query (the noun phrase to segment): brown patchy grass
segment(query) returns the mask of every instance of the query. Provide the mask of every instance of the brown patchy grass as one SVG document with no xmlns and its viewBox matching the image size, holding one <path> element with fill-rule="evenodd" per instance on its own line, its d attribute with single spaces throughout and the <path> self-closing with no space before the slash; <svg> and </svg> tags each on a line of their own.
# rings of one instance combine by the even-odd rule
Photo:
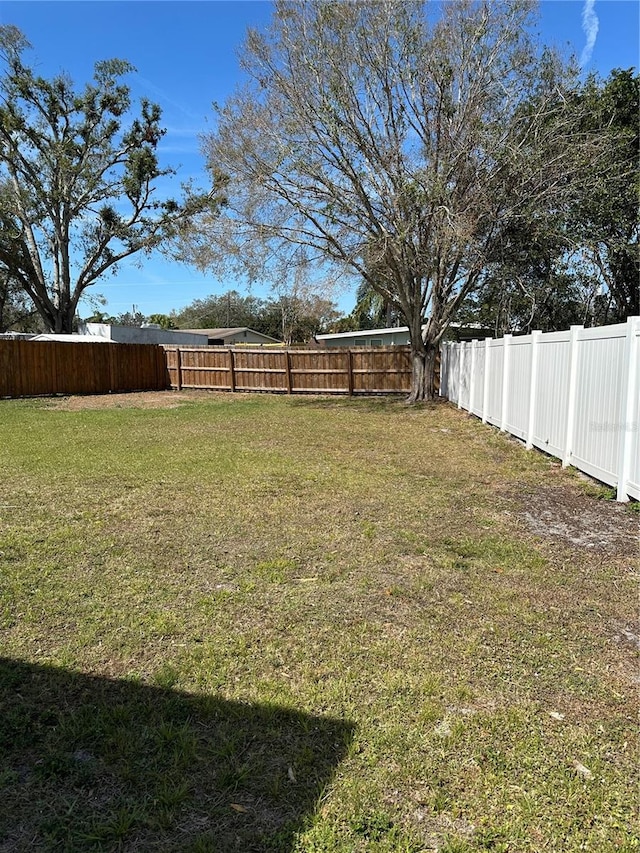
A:
<svg viewBox="0 0 640 853">
<path fill-rule="evenodd" d="M 2 403 L 0 513 L 2 685 L 4 710 L 0 849 L 375 851 L 598 851 L 638 849 L 636 765 L 638 516 L 541 454 L 533 453 L 445 404 L 411 409 L 396 401 L 169 393 Z"/>
</svg>

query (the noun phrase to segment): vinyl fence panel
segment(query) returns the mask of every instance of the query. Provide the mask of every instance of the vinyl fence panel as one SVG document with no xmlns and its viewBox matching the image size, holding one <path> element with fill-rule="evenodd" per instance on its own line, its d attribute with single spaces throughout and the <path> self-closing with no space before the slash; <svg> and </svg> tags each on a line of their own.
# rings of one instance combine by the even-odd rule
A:
<svg viewBox="0 0 640 853">
<path fill-rule="evenodd" d="M 483 413 L 485 378 L 486 349 L 483 341 L 474 341 L 471 343 L 472 351 L 472 363 L 471 367 L 472 375 L 471 382 L 472 392 L 469 410 L 478 417 L 482 417 Z"/>
<path fill-rule="evenodd" d="M 540 336 L 538 345 L 537 386 L 535 390 L 535 406 L 532 441 L 533 445 L 559 458 L 563 457 L 566 439 L 569 392 L 570 345 L 570 332 L 548 333 Z"/>
<path fill-rule="evenodd" d="M 491 340 L 489 344 L 489 372 L 485 380 L 488 386 L 487 407 L 485 414 L 486 421 L 501 428 L 502 422 L 503 380 L 505 372 L 505 345 L 504 340 Z"/>
<path fill-rule="evenodd" d="M 623 419 L 620 425 L 624 438 L 621 444 L 621 451 L 619 467 L 621 472 L 618 483 L 618 500 L 624 500 L 626 494 L 640 500 L 640 322 L 629 321 L 627 325 L 626 349 L 629 368 L 626 388 L 624 392 L 624 406 L 622 414 Z"/>
<path fill-rule="evenodd" d="M 622 428 L 621 410 L 624 389 L 626 385 L 625 352 L 626 327 L 622 325 L 582 330 L 578 343 L 575 417 L 573 434 L 569 450 L 568 462 L 596 478 L 610 485 L 617 485 L 618 477 L 617 465 L 620 452 L 620 441 L 625 437 Z"/>
<path fill-rule="evenodd" d="M 461 408 L 469 409 L 470 393 L 470 370 L 471 362 L 469 356 L 469 344 L 464 342 L 460 344 L 459 359 L 458 402 L 458 407 Z"/>
<path fill-rule="evenodd" d="M 589 329 L 577 325 L 566 331 L 477 341 L 465 345 L 448 343 L 443 346 L 440 394 L 475 415 L 525 441 L 527 447 L 537 447 L 561 459 L 564 465 L 572 465 L 607 484 L 617 487 L 618 499 L 640 498 L 640 318 L 635 317 L 622 324 Z"/>
<path fill-rule="evenodd" d="M 503 429 L 526 441 L 529 424 L 529 383 L 531 371 L 532 353 L 532 336 L 525 337 L 512 339 L 509 345 L 509 365 L 508 382 L 506 392 L 506 417 Z"/>
</svg>

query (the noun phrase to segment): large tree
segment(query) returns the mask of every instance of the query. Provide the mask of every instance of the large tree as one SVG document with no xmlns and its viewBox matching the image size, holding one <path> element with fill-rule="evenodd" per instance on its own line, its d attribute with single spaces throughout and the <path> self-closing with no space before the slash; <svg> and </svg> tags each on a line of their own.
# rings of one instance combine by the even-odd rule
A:
<svg viewBox="0 0 640 853">
<path fill-rule="evenodd" d="M 614 69 L 605 81 L 591 75 L 578 94 L 577 101 L 585 128 L 609 138 L 611 151 L 609 167 L 598 181 L 581 193 L 571 212 L 570 223 L 576 242 L 584 251 L 584 256 L 597 272 L 601 293 L 596 307 L 597 319 L 603 322 L 623 321 L 629 316 L 640 314 L 640 224 L 638 216 L 638 203 L 640 191 L 640 77 L 632 70 Z"/>
<path fill-rule="evenodd" d="M 410 331 L 413 365 L 412 401 L 433 397 L 435 356 L 441 338 L 465 295 L 478 286 L 497 255 L 509 224 L 539 219 L 567 193 L 589 159 L 599 169 L 597 142 L 586 152 L 588 132 L 577 133 L 575 119 L 566 117 L 564 92 L 572 80 L 557 56 L 541 50 L 531 41 L 532 5 L 528 2 L 473 2 L 469 0 L 441 4 L 440 10 L 422 2 L 384 0 L 364 3 L 306 2 L 276 2 L 272 26 L 264 33 L 250 32 L 242 56 L 249 83 L 219 110 L 217 128 L 206 138 L 205 149 L 216 186 L 226 193 L 228 215 L 218 222 L 213 242 L 210 230 L 190 242 L 191 256 L 205 263 L 217 260 L 211 247 L 224 246 L 229 256 L 254 265 L 274 252 L 305 250 L 308 260 L 338 265 L 369 285 L 405 319 Z"/>
<path fill-rule="evenodd" d="M 624 321 L 628 316 L 640 314 L 640 273 L 638 195 L 640 190 L 639 79 L 633 72 L 615 69 L 605 81 L 591 75 L 568 100 L 567 113 L 575 112 L 577 128 L 603 137 L 608 153 L 607 169 L 593 170 L 590 180 L 574 184 L 572 192 L 541 219 L 512 224 L 505 232 L 501 251 L 488 271 L 480 289 L 466 300 L 457 318 L 478 321 L 499 333 L 536 328 L 549 331 L 566 328 L 573 323 L 596 325 Z"/>
<path fill-rule="evenodd" d="M 46 80 L 22 60 L 29 43 L 16 27 L 0 26 L 0 55 L 5 65 L 0 81 L 0 169 L 3 182 L 0 210 L 3 238 L 0 242 L 0 267 L 31 299 L 49 331 L 70 333 L 78 302 L 83 293 L 122 260 L 139 252 L 148 252 L 170 238 L 193 213 L 211 205 L 210 199 L 194 194 L 180 201 L 158 197 L 157 181 L 172 171 L 160 167 L 156 151 L 164 132 L 160 125 L 161 108 L 143 99 L 137 117 L 132 117 L 130 92 L 121 77 L 134 69 L 126 61 L 112 60 L 96 63 L 94 80 L 79 92 L 65 74 Z"/>
<path fill-rule="evenodd" d="M 307 342 L 316 334 L 327 329 L 338 316 L 335 304 L 330 300 L 317 293 L 315 289 L 299 284 L 295 287 L 288 287 L 267 300 L 251 295 L 242 296 L 238 291 L 229 291 L 221 295 L 214 295 L 195 301 L 178 312 L 172 312 L 170 319 L 177 328 L 213 328 L 246 326 L 290 344 L 294 342 Z"/>
<path fill-rule="evenodd" d="M 0 270 L 0 334 L 8 331 L 29 332 L 40 331 L 37 314 L 34 307 L 23 291 L 12 279 L 6 271 Z"/>
</svg>

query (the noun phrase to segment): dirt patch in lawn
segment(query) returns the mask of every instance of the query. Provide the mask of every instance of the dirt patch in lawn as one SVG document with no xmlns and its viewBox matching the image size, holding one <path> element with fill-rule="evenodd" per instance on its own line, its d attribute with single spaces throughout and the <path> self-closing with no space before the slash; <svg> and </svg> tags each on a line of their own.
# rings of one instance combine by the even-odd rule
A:
<svg viewBox="0 0 640 853">
<path fill-rule="evenodd" d="M 204 396 L 202 391 L 146 391 L 142 392 L 116 393 L 103 395 L 73 396 L 48 401 L 48 407 L 53 409 L 71 411 L 122 408 L 140 408 L 149 409 L 174 408 L 189 402 L 196 401 Z"/>
<path fill-rule="evenodd" d="M 532 534 L 556 540 L 595 551 L 622 556 L 638 557 L 640 553 L 640 516 L 629 511 L 625 505 L 609 500 L 599 500 L 568 485 L 540 486 L 525 493 L 511 493 L 507 496 L 515 503 L 515 510 L 510 510 Z"/>
</svg>

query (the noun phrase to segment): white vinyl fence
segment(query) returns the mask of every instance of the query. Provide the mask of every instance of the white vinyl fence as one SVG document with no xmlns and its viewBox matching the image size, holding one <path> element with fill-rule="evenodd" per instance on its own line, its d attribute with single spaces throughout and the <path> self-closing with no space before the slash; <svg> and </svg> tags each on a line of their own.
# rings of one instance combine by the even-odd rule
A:
<svg viewBox="0 0 640 853">
<path fill-rule="evenodd" d="M 573 327 L 568 331 L 515 336 L 462 343 L 444 343 L 442 350 L 440 394 L 481 419 L 523 440 L 528 448 L 537 447 L 561 459 L 564 466 L 572 465 L 606 484 L 617 487 L 617 500 L 640 499 L 640 317 L 631 317 L 626 323 L 596 328 Z"/>
</svg>

